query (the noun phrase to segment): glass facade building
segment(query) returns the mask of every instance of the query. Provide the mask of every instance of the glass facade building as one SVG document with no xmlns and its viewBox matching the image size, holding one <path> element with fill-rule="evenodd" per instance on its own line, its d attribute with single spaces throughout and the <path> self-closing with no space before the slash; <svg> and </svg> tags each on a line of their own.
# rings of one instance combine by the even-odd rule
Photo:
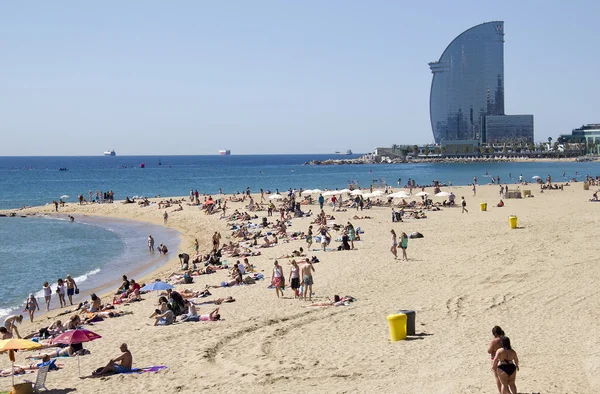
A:
<svg viewBox="0 0 600 394">
<path fill-rule="evenodd" d="M 514 143 L 532 143 L 534 136 L 534 119 L 533 115 L 506 115 L 502 116 L 492 115 L 484 117 L 482 140 L 489 144 Z"/>
<path fill-rule="evenodd" d="M 430 119 L 435 142 L 439 143 L 443 140 L 475 140 L 484 141 L 483 128 L 486 115 L 504 115 L 504 21 L 493 21 L 476 26 L 464 32 L 454 39 L 443 52 L 439 60 L 429 64 L 433 77 L 430 95 Z"/>
</svg>

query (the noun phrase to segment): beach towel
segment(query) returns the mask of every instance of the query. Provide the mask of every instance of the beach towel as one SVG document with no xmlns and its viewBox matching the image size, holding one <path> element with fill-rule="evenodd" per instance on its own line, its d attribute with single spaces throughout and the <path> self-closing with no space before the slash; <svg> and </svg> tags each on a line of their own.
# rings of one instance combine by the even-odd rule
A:
<svg viewBox="0 0 600 394">
<path fill-rule="evenodd" d="M 163 365 L 164 366 L 155 366 L 140 368 L 133 368 L 130 372 L 126 372 L 123 374 L 132 374 L 134 373 L 139 374 L 144 373 L 157 372 L 165 369 L 168 367 Z"/>
</svg>

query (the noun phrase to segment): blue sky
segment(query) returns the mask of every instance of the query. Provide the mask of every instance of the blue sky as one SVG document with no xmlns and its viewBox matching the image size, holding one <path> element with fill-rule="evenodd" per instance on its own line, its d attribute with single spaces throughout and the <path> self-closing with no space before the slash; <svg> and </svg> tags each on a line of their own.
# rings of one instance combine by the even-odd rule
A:
<svg viewBox="0 0 600 394">
<path fill-rule="evenodd" d="M 546 140 L 586 123 L 600 123 L 597 93 L 600 89 L 597 20 L 600 4 L 592 1 L 412 2 L 402 1 L 135 1 L 93 2 L 0 2 L 0 155 L 96 155 L 113 148 L 120 154 L 214 154 L 218 149 L 229 148 L 234 153 L 322 153 L 350 149 L 359 153 L 395 143 L 424 143 L 433 141 L 429 120 L 430 61 L 436 60 L 454 37 L 474 25 L 493 20 L 505 20 L 505 105 L 507 114 L 534 113 L 536 140 Z"/>
</svg>

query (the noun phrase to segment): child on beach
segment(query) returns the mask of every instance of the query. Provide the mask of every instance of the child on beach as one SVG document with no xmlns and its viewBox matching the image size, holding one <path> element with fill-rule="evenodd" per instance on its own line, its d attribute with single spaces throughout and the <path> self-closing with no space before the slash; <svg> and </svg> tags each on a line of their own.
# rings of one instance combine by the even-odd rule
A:
<svg viewBox="0 0 600 394">
<path fill-rule="evenodd" d="M 33 293 L 31 293 L 28 298 L 25 302 L 25 308 L 29 313 L 30 321 L 33 322 L 34 315 L 36 308 L 39 310 L 39 305 Z"/>
</svg>

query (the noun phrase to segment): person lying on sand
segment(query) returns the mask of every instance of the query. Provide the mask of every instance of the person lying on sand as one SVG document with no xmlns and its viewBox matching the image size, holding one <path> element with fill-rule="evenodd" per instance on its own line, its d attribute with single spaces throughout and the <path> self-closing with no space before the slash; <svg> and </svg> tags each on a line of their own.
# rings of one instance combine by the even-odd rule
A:
<svg viewBox="0 0 600 394">
<path fill-rule="evenodd" d="M 235 302 L 235 299 L 231 296 L 229 296 L 225 298 L 219 298 L 215 300 L 211 300 L 202 302 L 203 303 L 199 303 L 196 305 L 205 305 L 214 304 L 219 305 L 223 303 L 228 303 Z"/>
<path fill-rule="evenodd" d="M 26 359 L 42 359 L 45 357 L 53 358 L 62 357 L 71 357 L 75 356 L 79 351 L 80 355 L 84 349 L 81 343 L 72 344 L 64 348 L 59 348 L 49 353 L 42 354 L 42 353 L 35 355 L 26 357 Z"/>
<path fill-rule="evenodd" d="M 36 370 L 44 366 L 49 365 L 49 371 L 57 370 L 63 368 L 64 364 L 55 364 L 56 360 L 57 359 L 52 359 L 46 355 L 44 355 L 41 360 L 43 362 L 39 363 L 35 363 L 25 366 L 14 365 L 15 369 L 19 368 L 25 371 L 32 370 Z"/>
<path fill-rule="evenodd" d="M 199 321 L 216 321 L 220 320 L 221 317 L 219 313 L 219 308 L 217 308 L 208 314 L 200 315 L 199 317 Z"/>
<path fill-rule="evenodd" d="M 128 349 L 127 344 L 123 343 L 120 347 L 121 355 L 115 358 L 110 360 L 106 366 L 98 371 L 98 370 L 92 372 L 92 376 L 96 377 L 105 375 L 110 374 L 115 374 L 131 372 L 133 361 L 133 357 L 131 353 Z"/>
<path fill-rule="evenodd" d="M 344 297 L 338 300 L 339 301 L 332 300 L 328 298 L 328 301 L 319 303 L 315 303 L 308 305 L 302 305 L 302 307 L 319 307 L 340 306 L 347 305 L 351 302 L 355 302 L 355 298 L 351 296 L 344 296 Z"/>
</svg>

